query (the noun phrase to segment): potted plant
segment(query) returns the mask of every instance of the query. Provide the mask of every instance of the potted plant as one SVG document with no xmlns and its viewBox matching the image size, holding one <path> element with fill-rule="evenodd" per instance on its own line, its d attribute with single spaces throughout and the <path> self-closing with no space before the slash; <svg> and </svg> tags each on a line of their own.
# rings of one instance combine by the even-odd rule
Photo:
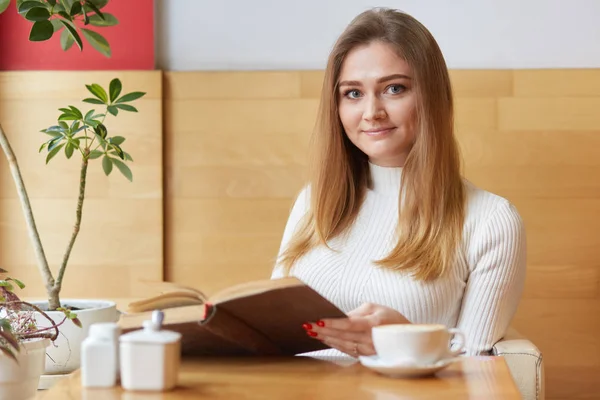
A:
<svg viewBox="0 0 600 400">
<path fill-rule="evenodd" d="M 0 280 L 0 400 L 22 400 L 32 398 L 37 390 L 40 377 L 44 370 L 46 349 L 59 335 L 58 327 L 71 319 L 75 325 L 81 325 L 75 314 L 65 309 L 60 310 L 63 316 L 62 320 L 57 323 L 35 305 L 21 300 L 14 291 L 15 286 L 22 289 L 25 285 L 17 279 L 8 277 Z M 38 316 L 42 316 L 46 321 L 45 325 L 38 324 Z M 7 272 L 0 269 L 0 273 Z"/>
<path fill-rule="evenodd" d="M 87 335 L 89 326 L 96 322 L 112 322 L 118 319 L 115 303 L 111 301 L 61 299 L 60 294 L 70 255 L 81 227 L 85 195 L 87 171 L 90 163 L 98 159 L 107 177 L 115 168 L 131 182 L 133 177 L 127 162 L 133 161 L 131 156 L 121 148 L 126 138 L 119 136 L 111 136 L 107 127 L 106 118 L 117 117 L 120 111 L 138 112 L 130 103 L 144 96 L 145 92 L 134 92 L 122 94 L 122 82 L 116 78 L 111 80 L 107 88 L 95 83 L 85 86 L 92 95 L 82 100 L 96 109 L 84 110 L 72 105 L 60 108 L 57 123 L 41 130 L 47 137 L 42 142 L 38 152 L 45 152 L 46 164 L 62 152 L 67 159 L 78 158 L 80 172 L 78 197 L 75 206 L 75 226 L 67 244 L 63 259 L 54 273 L 49 266 L 36 226 L 34 215 L 29 200 L 25 184 L 18 165 L 17 158 L 0 123 L 0 145 L 8 161 L 22 207 L 37 261 L 37 265 L 46 288 L 47 302 L 32 302 L 39 311 L 35 319 L 39 324 L 48 316 L 60 327 L 60 335 L 54 339 L 54 345 L 48 347 L 45 372 L 49 375 L 68 374 L 80 366 L 80 344 Z M 53 34 L 61 31 L 61 46 L 66 51 L 74 42 L 83 50 L 83 43 L 79 34 L 79 29 L 92 47 L 110 57 L 110 45 L 100 34 L 77 25 L 111 26 L 118 22 L 115 17 L 100 11 L 110 0 L 16 0 L 15 4 L 19 13 L 33 23 L 29 39 L 33 41 L 49 40 Z M 76 310 L 77 321 L 81 324 L 61 324 L 66 311 Z M 7 9 L 10 0 L 0 0 L 0 13 Z"/>
</svg>

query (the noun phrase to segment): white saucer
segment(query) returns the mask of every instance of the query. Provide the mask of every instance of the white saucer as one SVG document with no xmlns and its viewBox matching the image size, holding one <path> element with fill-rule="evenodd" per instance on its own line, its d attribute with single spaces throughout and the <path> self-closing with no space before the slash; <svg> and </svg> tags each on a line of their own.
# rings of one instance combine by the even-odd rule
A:
<svg viewBox="0 0 600 400">
<path fill-rule="evenodd" d="M 454 362 L 458 360 L 458 358 L 450 358 L 438 361 L 434 364 L 426 365 L 404 364 L 393 364 L 382 360 L 376 355 L 372 356 L 360 356 L 359 360 L 362 365 L 384 375 L 399 378 L 412 378 L 429 376 L 445 368 Z"/>
</svg>

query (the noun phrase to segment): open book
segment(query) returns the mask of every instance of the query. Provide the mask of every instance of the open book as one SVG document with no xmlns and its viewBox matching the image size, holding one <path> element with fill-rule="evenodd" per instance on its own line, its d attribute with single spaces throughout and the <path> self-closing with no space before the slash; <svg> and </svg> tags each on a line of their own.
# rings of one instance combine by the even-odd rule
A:
<svg viewBox="0 0 600 400">
<path fill-rule="evenodd" d="M 165 282 L 161 284 L 163 293 L 154 297 L 131 303 L 125 313 L 121 317 L 119 323 L 124 333 L 141 328 L 144 320 L 151 319 L 152 310 L 161 309 L 164 313 L 164 328 L 182 333 L 182 354 L 187 355 L 291 355 L 329 348 L 325 344 L 308 336 L 302 326 L 305 322 L 314 322 L 325 318 L 346 317 L 344 313 L 314 290 L 295 277 L 287 277 L 273 280 L 255 281 L 233 286 L 219 292 L 209 298 L 197 290 Z"/>
</svg>

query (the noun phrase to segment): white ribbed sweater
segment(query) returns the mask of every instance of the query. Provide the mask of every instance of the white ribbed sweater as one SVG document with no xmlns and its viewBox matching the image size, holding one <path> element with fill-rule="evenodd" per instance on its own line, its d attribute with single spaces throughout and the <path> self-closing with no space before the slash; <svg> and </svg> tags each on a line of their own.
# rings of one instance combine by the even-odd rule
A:
<svg viewBox="0 0 600 400">
<path fill-rule="evenodd" d="M 347 234 L 330 242 L 335 252 L 322 246 L 312 250 L 296 263 L 291 273 L 331 301 L 343 311 L 348 312 L 367 302 L 384 305 L 396 309 L 413 323 L 439 323 L 463 330 L 467 341 L 467 355 L 487 353 L 504 334 L 516 310 L 523 290 L 526 266 L 526 244 L 523 223 L 516 209 L 505 199 L 476 187 L 465 180 L 467 204 L 463 238 L 464 259 L 458 258 L 450 274 L 431 283 L 416 282 L 409 275 L 380 268 L 371 262 L 383 257 L 394 247 L 398 214 L 398 198 L 402 169 L 370 165 L 374 186 L 367 194 L 354 226 Z M 309 205 L 309 191 L 305 189 L 299 195 L 292 209 L 284 232 L 280 251 L 284 249 Z M 272 279 L 283 276 L 282 270 L 277 264 L 273 270 Z M 328 350 L 317 355 L 341 355 L 335 350 Z"/>
</svg>

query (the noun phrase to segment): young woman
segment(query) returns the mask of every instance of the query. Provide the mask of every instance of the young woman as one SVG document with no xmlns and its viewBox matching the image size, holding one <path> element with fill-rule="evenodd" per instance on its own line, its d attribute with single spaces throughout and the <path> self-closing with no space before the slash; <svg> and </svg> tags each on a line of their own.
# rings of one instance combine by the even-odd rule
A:
<svg viewBox="0 0 600 400">
<path fill-rule="evenodd" d="M 436 41 L 424 26 L 407 14 L 389 9 L 373 9 L 358 15 L 339 38 L 328 60 L 312 149 L 310 181 L 297 198 L 286 226 L 273 278 L 290 274 L 304 281 L 347 313 L 349 318 L 307 322 L 304 327 L 309 335 L 352 357 L 375 354 L 370 333 L 373 326 L 392 323 L 436 323 L 459 328 L 466 336 L 466 354 L 487 353 L 503 335 L 515 312 L 523 289 L 526 266 L 526 247 L 523 223 L 514 206 L 505 199 L 476 187 L 461 176 L 459 156 L 453 130 L 453 98 L 447 67 Z"/>
</svg>

